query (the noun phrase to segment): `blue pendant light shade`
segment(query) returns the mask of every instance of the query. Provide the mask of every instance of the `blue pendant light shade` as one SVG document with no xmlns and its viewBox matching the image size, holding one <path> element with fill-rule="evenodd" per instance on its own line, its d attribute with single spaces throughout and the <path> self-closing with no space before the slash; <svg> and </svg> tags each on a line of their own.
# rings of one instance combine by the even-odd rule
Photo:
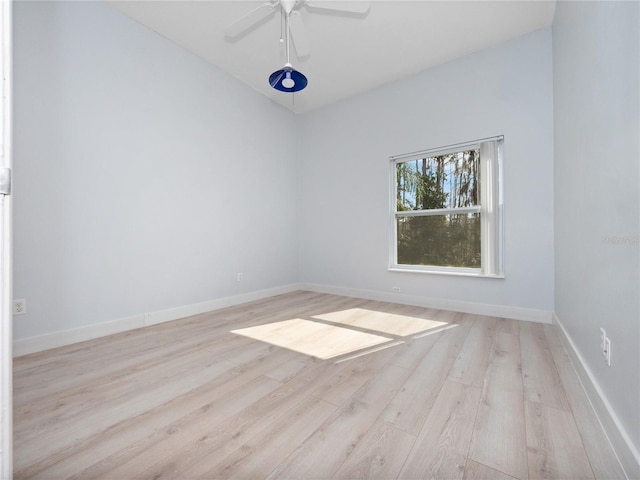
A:
<svg viewBox="0 0 640 480">
<path fill-rule="evenodd" d="M 306 76 L 292 67 L 289 58 L 290 48 L 289 44 L 290 36 L 290 29 L 289 25 L 291 12 L 298 0 L 280 0 L 281 7 L 285 15 L 286 55 L 286 62 L 283 68 L 272 73 L 269 77 L 269 82 L 271 87 L 279 91 L 291 93 L 300 91 L 306 87 L 308 83 Z"/>
<path fill-rule="evenodd" d="M 308 83 L 306 76 L 293 68 L 290 64 L 286 64 L 283 68 L 272 73 L 269 77 L 270 86 L 277 90 L 284 92 L 296 92 L 305 88 Z"/>
</svg>

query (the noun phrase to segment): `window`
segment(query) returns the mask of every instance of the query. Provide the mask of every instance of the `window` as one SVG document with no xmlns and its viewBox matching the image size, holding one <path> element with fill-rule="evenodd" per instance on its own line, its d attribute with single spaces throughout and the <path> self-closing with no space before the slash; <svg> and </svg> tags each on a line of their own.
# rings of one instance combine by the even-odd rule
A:
<svg viewBox="0 0 640 480">
<path fill-rule="evenodd" d="M 503 276 L 502 243 L 502 222 L 503 210 L 501 176 L 502 150 L 503 137 L 489 139 L 404 155 L 391 157 L 392 226 L 391 230 L 390 269 L 395 270 L 437 272 L 499 277 Z"/>
</svg>

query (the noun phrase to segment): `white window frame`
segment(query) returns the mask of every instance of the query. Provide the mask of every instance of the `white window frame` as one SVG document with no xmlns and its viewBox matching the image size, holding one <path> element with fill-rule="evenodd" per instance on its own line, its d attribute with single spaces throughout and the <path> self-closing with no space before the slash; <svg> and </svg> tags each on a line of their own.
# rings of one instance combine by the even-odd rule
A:
<svg viewBox="0 0 640 480">
<path fill-rule="evenodd" d="M 390 157 L 390 224 L 389 271 L 447 274 L 496 278 L 504 278 L 504 228 L 503 224 L 504 210 L 502 173 L 503 167 L 503 135 L 469 142 Z M 480 173 L 479 195 L 480 206 L 421 210 L 397 211 L 396 172 L 396 165 L 400 163 L 469 150 L 480 149 L 479 167 Z M 397 219 L 405 217 L 455 214 L 463 214 L 466 213 L 480 213 L 481 231 L 481 268 L 468 268 L 399 264 L 397 258 Z"/>
</svg>

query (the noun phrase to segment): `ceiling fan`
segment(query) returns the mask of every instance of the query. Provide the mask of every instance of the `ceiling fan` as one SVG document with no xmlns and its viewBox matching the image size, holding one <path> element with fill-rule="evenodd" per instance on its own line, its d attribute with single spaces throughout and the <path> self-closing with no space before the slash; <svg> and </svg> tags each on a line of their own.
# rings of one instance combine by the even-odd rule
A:
<svg viewBox="0 0 640 480">
<path fill-rule="evenodd" d="M 315 9 L 324 11 L 328 13 L 337 12 L 352 14 L 364 14 L 368 12 L 370 5 L 370 1 L 362 0 L 341 1 L 335 0 L 276 0 L 263 4 L 252 10 L 225 28 L 225 37 L 235 38 L 241 35 L 271 16 L 280 10 L 285 22 L 286 50 L 286 63 L 284 67 L 270 75 L 269 82 L 272 87 L 282 92 L 296 92 L 306 87 L 307 83 L 306 77 L 292 67 L 289 58 L 289 38 L 291 37 L 298 57 L 304 57 L 309 55 L 309 45 L 302 21 L 300 11 L 303 6 L 311 11 Z"/>
</svg>

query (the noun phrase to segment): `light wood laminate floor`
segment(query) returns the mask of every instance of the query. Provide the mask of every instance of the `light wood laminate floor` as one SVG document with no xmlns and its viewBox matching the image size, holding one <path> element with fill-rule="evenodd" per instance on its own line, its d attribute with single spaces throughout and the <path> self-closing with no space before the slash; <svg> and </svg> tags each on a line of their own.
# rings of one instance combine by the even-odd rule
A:
<svg viewBox="0 0 640 480">
<path fill-rule="evenodd" d="M 18 358 L 14 361 L 14 478 L 72 479 L 188 479 L 192 478 L 285 479 L 517 479 L 552 478 L 565 479 L 624 478 L 582 390 L 553 326 L 306 292 L 297 292 Z"/>
</svg>

